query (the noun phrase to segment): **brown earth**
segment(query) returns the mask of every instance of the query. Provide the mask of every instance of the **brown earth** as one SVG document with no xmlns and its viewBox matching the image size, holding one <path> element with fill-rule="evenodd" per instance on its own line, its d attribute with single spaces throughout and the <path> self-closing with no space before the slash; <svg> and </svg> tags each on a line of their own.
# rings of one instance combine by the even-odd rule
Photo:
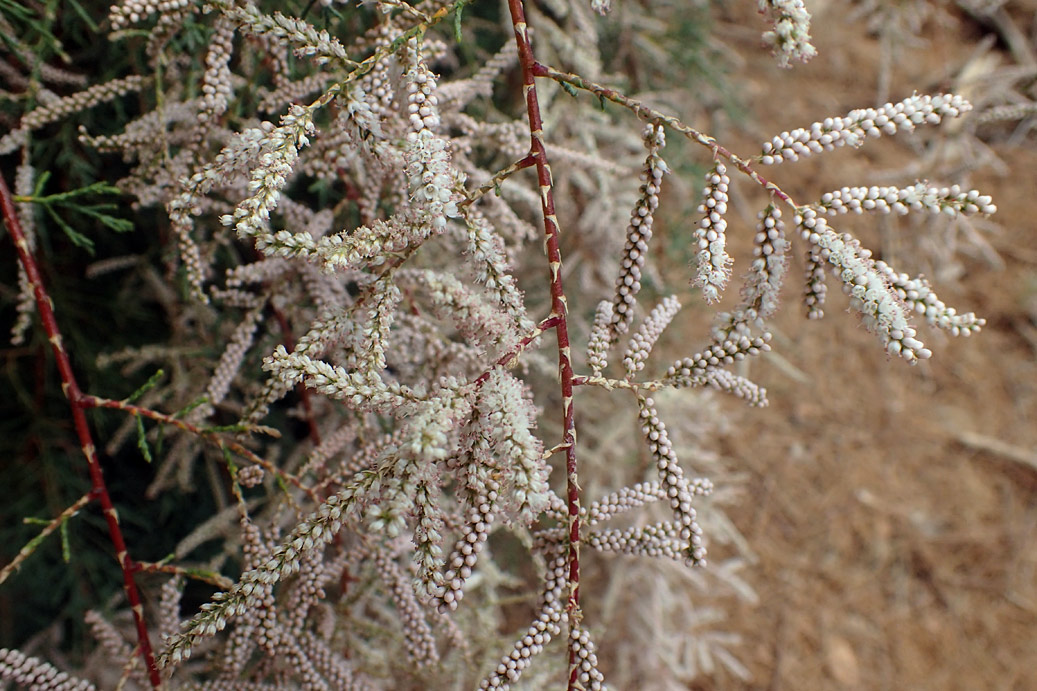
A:
<svg viewBox="0 0 1037 691">
<path fill-rule="evenodd" d="M 874 336 L 860 326 L 833 284 L 824 320 L 807 322 L 796 304 L 795 281 L 804 269 L 796 257 L 774 340 L 778 356 L 752 363 L 751 377 L 769 389 L 770 406 L 762 411 L 729 406 L 738 423 L 723 441 L 723 452 L 750 475 L 746 497 L 729 512 L 759 557 L 750 576 L 762 602 L 739 609 L 731 624 L 745 639 L 740 657 L 753 671 L 751 684 L 721 679 L 698 688 L 799 689 L 1037 689 L 1037 230 L 1034 225 L 1037 146 L 1033 135 L 1008 144 L 1009 129 L 977 130 L 1005 167 L 985 165 L 966 175 L 970 185 L 993 195 L 999 210 L 979 242 L 902 221 L 884 231 L 873 218 L 833 222 L 907 271 L 938 275 L 933 285 L 946 303 L 987 318 L 987 326 L 973 338 L 951 338 L 921 326 L 920 335 L 934 351 L 933 359 L 916 367 L 888 360 Z M 820 55 L 811 64 L 783 72 L 761 51 L 747 51 L 742 73 L 755 90 L 746 96 L 760 136 L 733 139 L 739 152 L 754 153 L 766 136 L 854 108 L 876 105 L 884 47 L 879 37 L 864 30 L 865 19 L 849 20 L 846 2 L 814 3 L 814 37 Z M 991 28 L 940 2 L 935 11 L 921 19 L 918 38 L 901 46 L 890 75 L 889 100 L 949 88 Z M 774 174 L 786 191 L 803 202 L 839 186 L 914 181 L 908 166 L 927 145 L 922 139 L 897 137 L 872 143 L 858 152 L 835 152 Z M 760 23 L 749 3 L 734 3 L 721 30 L 740 41 L 758 41 Z M 980 164 L 962 153 L 966 135 L 932 172 L 918 172 L 942 183 L 956 181 L 953 163 Z M 1009 17 L 1024 34 L 1036 26 L 1033 9 L 1009 4 Z M 1005 66 L 985 71 L 974 92 L 1003 78 Z M 989 53 L 1007 67 L 1018 64 L 999 42 Z M 953 261 L 941 255 L 948 243 L 961 250 Z M 910 10 L 921 3 L 873 3 Z"/>
</svg>

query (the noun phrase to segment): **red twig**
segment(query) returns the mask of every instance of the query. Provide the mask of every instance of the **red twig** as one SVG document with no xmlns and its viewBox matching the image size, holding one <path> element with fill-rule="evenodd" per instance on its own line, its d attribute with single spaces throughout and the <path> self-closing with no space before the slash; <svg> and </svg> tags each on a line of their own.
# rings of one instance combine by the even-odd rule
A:
<svg viewBox="0 0 1037 691">
<path fill-rule="evenodd" d="M 504 367 L 510 367 L 528 346 L 546 331 L 557 326 L 562 317 L 551 315 L 546 318 L 536 325 L 533 331 L 521 339 L 507 352 L 496 360 L 495 366 Z M 473 382 L 478 386 L 482 386 L 490 377 L 492 370 L 487 370 L 477 377 Z"/>
<path fill-rule="evenodd" d="M 81 405 L 85 408 L 106 408 L 119 410 L 151 419 L 162 424 L 174 426 L 210 443 L 221 449 L 229 451 L 243 458 L 290 483 L 303 491 L 314 501 L 319 502 L 319 498 L 313 488 L 306 487 L 300 478 L 279 469 L 274 465 L 238 443 L 222 439 L 218 434 L 170 415 L 122 401 L 113 400 L 90 395 L 80 395 Z"/>
<path fill-rule="evenodd" d="M 611 101 L 631 110 L 642 121 L 664 125 L 711 150 L 715 159 L 723 158 L 729 161 L 756 183 L 795 209 L 800 206 L 775 184 L 757 173 L 749 160 L 740 157 L 719 144 L 714 138 L 687 125 L 677 118 L 663 113 L 648 106 L 643 103 L 616 90 L 584 79 L 578 75 L 567 73 L 541 63 L 536 63 L 532 68 L 534 76 L 548 78 L 586 90 L 602 99 Z"/>
<path fill-rule="evenodd" d="M 537 64 L 534 56 L 524 13 L 523 0 L 508 0 L 523 78 L 523 86 L 531 135 L 531 155 L 535 162 L 540 192 L 546 239 L 546 249 L 550 273 L 551 317 L 557 319 L 554 326 L 557 340 L 560 384 L 563 410 L 562 446 L 565 450 L 566 465 L 569 548 L 569 591 L 566 609 L 570 632 L 578 626 L 582 616 L 579 605 L 580 490 L 577 471 L 576 438 L 573 399 L 573 373 L 567 324 L 567 305 L 561 277 L 560 229 L 557 221 L 553 193 L 553 181 L 543 137 L 543 123 L 538 101 L 534 70 Z M 567 639 L 569 654 L 569 671 L 568 690 L 573 691 L 579 670 L 571 634 Z"/>
<path fill-rule="evenodd" d="M 29 248 L 25 234 L 18 219 L 13 198 L 2 175 L 0 175 L 0 206 L 5 224 L 14 241 L 19 259 L 32 286 L 40 318 L 53 350 L 62 382 L 62 389 L 70 403 L 75 429 L 88 464 L 92 494 L 100 503 L 108 528 L 110 538 L 123 574 L 125 592 L 133 614 L 138 638 L 138 649 L 143 656 L 151 685 L 158 689 L 162 683 L 150 643 L 141 600 L 134 579 L 134 573 L 139 568 L 129 555 L 114 506 L 106 486 L 99 460 L 85 414 L 87 405 L 79 388 L 54 314 L 52 302 L 44 286 L 39 269 Z"/>
</svg>

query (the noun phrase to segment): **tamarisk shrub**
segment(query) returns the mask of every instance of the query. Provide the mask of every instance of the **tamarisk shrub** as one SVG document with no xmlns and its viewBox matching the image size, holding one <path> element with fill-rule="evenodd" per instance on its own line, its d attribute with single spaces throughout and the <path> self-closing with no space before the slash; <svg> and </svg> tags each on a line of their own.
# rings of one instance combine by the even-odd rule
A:
<svg viewBox="0 0 1037 691">
<path fill-rule="evenodd" d="M 692 475 L 666 419 L 677 390 L 704 388 L 766 406 L 766 390 L 732 366 L 771 350 L 767 321 L 776 310 L 794 249 L 805 256 L 803 299 L 807 317 L 822 317 L 828 285 L 837 284 L 886 354 L 912 364 L 931 356 L 916 323 L 968 335 L 984 321 L 946 306 L 923 277 L 899 273 L 837 227 L 840 214 L 990 214 L 991 197 L 955 186 L 835 187 L 812 202 L 794 200 L 770 177 L 798 160 L 961 117 L 971 105 L 956 94 L 916 94 L 883 106 L 840 113 L 772 137 L 754 157 L 738 155 L 682 120 L 608 85 L 599 48 L 610 2 L 449 0 L 297 3 L 125 0 L 111 7 L 105 24 L 114 43 L 140 55 L 141 71 L 57 96 L 60 72 L 37 68 L 19 83 L 41 89 L 38 101 L 0 141 L 0 154 L 20 154 L 13 195 L 1 184 L 5 225 L 19 253 L 18 340 L 37 311 L 55 353 L 93 488 L 45 528 L 48 536 L 93 500 L 101 502 L 135 627 L 132 641 L 95 611 L 87 621 L 124 684 L 210 689 L 512 688 L 519 682 L 574 689 L 606 689 L 600 656 L 621 630 L 658 632 L 654 622 L 627 625 L 613 616 L 608 634 L 580 605 L 627 563 L 665 583 L 706 566 L 738 583 L 736 562 L 705 566 L 710 523 L 698 514 L 714 482 Z M 151 272 L 171 329 L 169 342 L 106 354 L 98 366 L 165 371 L 124 401 L 83 393 L 60 336 L 61 304 L 53 306 L 37 265 L 35 132 L 51 122 L 135 93 L 142 111 L 111 132 L 81 131 L 81 142 L 125 161 L 128 174 L 114 181 L 138 210 L 161 209 L 171 239 L 164 276 Z M 711 305 L 741 276 L 740 298 L 685 357 L 659 365 L 650 354 L 682 307 L 676 296 L 642 299 L 660 194 L 672 172 L 665 145 L 676 136 L 700 146 L 707 169 L 696 217 L 666 231 L 692 248 L 691 282 Z M 226 505 L 184 539 L 168 561 L 135 561 L 139 545 L 127 544 L 98 460 L 98 448 L 114 454 L 132 436 L 157 467 L 147 496 L 189 493 L 203 474 Z M 590 391 L 609 392 L 610 410 L 623 410 L 652 463 L 645 476 L 629 483 L 626 470 L 606 474 L 584 454 L 596 441 L 577 437 L 577 413 Z M 814 57 L 809 13 L 802 1 L 760 1 L 763 41 L 783 67 Z M 41 659 L 0 649 L 0 678 L 38 689 L 95 688 Z M 754 230 L 739 228 L 729 212 L 732 176 L 743 176 L 770 195 Z M 127 423 L 100 447 L 84 412 L 88 407 L 123 411 Z M 615 248 L 614 255 L 568 273 L 561 253 L 579 244 Z M 698 649 L 738 676 L 746 670 L 707 627 Z M 753 232 L 752 259 L 731 257 L 728 234 Z M 182 601 L 188 578 L 209 584 L 211 597 L 198 607 Z M 590 552 L 604 554 L 605 578 L 581 577 Z M 166 575 L 147 599 L 136 584 L 147 572 Z M 646 637 L 642 658 L 681 654 Z M 3 572 L 1 580 L 32 554 L 33 542 Z M 704 606 L 686 613 L 709 624 L 712 610 Z M 677 403 L 708 409 L 694 396 Z"/>
</svg>

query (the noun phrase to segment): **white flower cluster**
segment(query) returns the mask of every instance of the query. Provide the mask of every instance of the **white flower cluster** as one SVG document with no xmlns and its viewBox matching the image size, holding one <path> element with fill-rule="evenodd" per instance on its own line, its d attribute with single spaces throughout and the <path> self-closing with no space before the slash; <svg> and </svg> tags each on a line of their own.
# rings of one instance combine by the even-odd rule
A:
<svg viewBox="0 0 1037 691">
<path fill-rule="evenodd" d="M 490 529 L 495 519 L 499 494 L 499 483 L 490 478 L 474 497 L 460 536 L 447 560 L 443 577 L 444 591 L 432 598 L 432 606 L 441 611 L 455 610 L 463 596 L 465 583 L 471 576 L 474 567 L 489 535 Z"/>
<path fill-rule="evenodd" d="M 663 381 L 670 386 L 679 387 L 708 387 L 724 393 L 730 394 L 742 399 L 754 407 L 764 407 L 769 404 L 766 394 L 766 389 L 746 378 L 724 369 L 716 368 L 709 368 L 703 369 L 690 366 L 685 366 L 678 368 L 672 368 Z M 683 365 L 689 365 L 690 361 L 684 360 Z"/>
<path fill-rule="evenodd" d="M 409 245 L 408 237 L 398 223 L 401 219 L 397 214 L 386 221 L 376 220 L 367 225 L 323 237 L 317 242 L 316 251 L 323 261 L 325 270 L 331 271 L 338 269 L 356 269 L 365 263 L 372 267 L 382 264 L 386 255 L 401 252 Z"/>
<path fill-rule="evenodd" d="M 760 336 L 752 337 L 743 333 L 732 336 L 722 343 L 711 345 L 701 352 L 675 362 L 667 371 L 664 381 L 679 386 L 691 385 L 689 378 L 702 374 L 709 370 L 716 369 L 743 359 L 748 356 L 770 351 L 770 333 L 765 333 Z"/>
<path fill-rule="evenodd" d="M 196 190 L 207 191 L 213 186 L 201 173 L 197 173 L 184 185 L 187 189 L 170 200 L 167 205 L 167 210 L 173 231 L 177 238 L 180 259 L 183 263 L 191 296 L 203 304 L 207 304 L 209 299 L 203 287 L 206 276 L 207 263 L 202 261 L 200 250 L 191 233 L 194 227 L 193 216 L 201 213 L 201 208 L 197 201 Z"/>
<path fill-rule="evenodd" d="M 714 168 L 706 175 L 707 184 L 703 191 L 704 199 L 697 212 L 704 216 L 695 230 L 694 235 L 697 245 L 696 264 L 696 274 L 692 284 L 701 288 L 703 296 L 707 302 L 712 303 L 720 299 L 720 294 L 725 287 L 730 276 L 730 267 L 733 261 L 726 251 L 726 232 L 727 222 L 724 217 L 727 211 L 729 179 L 726 173 L 726 166 L 718 161 Z"/>
<path fill-rule="evenodd" d="M 428 212 L 431 226 L 437 233 L 445 228 L 447 218 L 458 217 L 458 210 L 453 190 L 456 174 L 452 168 L 446 140 L 436 134 L 440 121 L 435 77 L 421 58 L 420 47 L 416 40 L 410 40 L 407 51 L 407 69 L 403 77 L 408 93 L 407 109 L 411 130 L 407 135 L 406 150 L 406 171 L 416 201 Z"/>
<path fill-rule="evenodd" d="M 921 95 L 916 94 L 898 103 L 888 103 L 878 109 L 870 108 L 853 110 L 844 117 L 833 117 L 814 123 L 809 127 L 783 132 L 764 143 L 759 161 L 766 166 L 786 161 L 796 161 L 802 157 L 843 146 L 860 147 L 868 137 L 878 137 L 884 134 L 891 135 L 902 129 L 910 132 L 919 124 L 938 124 L 944 117 L 956 117 L 972 109 L 971 104 L 963 98 L 955 94 Z"/>
<path fill-rule="evenodd" d="M 780 209 L 772 203 L 759 213 L 753 245 L 753 262 L 745 276 L 741 293 L 741 304 L 730 312 L 721 312 L 717 314 L 711 329 L 714 343 L 721 344 L 743 337 L 751 337 L 752 327 L 763 327 L 763 321 L 776 311 L 780 294 L 788 264 L 787 252 L 790 245 L 785 235 Z"/>
<path fill-rule="evenodd" d="M 827 294 L 826 275 L 826 262 L 821 253 L 821 247 L 812 244 L 808 251 L 804 276 L 803 303 L 807 311 L 806 317 L 812 320 L 821 319 L 824 315 L 823 309 Z"/>
<path fill-rule="evenodd" d="M 666 489 L 658 482 L 645 482 L 622 488 L 592 503 L 590 507 L 581 508 L 581 514 L 589 527 L 608 520 L 617 515 L 651 502 L 667 498 Z"/>
<path fill-rule="evenodd" d="M 404 75 L 407 92 L 407 112 L 412 132 L 420 132 L 424 130 L 434 131 L 438 129 L 441 123 L 438 107 L 438 98 L 435 92 L 437 84 L 435 77 L 422 58 L 420 45 L 417 40 L 411 40 L 408 44 L 406 57 L 407 69 Z"/>
<path fill-rule="evenodd" d="M 408 579 L 399 565 L 384 549 L 374 549 L 375 566 L 384 583 L 389 587 L 403 630 L 405 648 L 411 661 L 421 668 L 439 662 L 439 655 L 436 644 L 436 639 L 415 596 Z"/>
<path fill-rule="evenodd" d="M 891 288 L 885 276 L 878 270 L 869 250 L 863 248 L 857 240 L 848 234 L 837 234 L 814 209 L 806 209 L 796 216 L 796 222 L 805 240 L 819 248 L 818 256 L 834 268 L 851 300 L 851 306 L 861 314 L 866 327 L 878 335 L 888 353 L 899 356 L 911 363 L 931 357 L 931 353 L 916 336 L 916 330 L 909 325 L 904 303 Z"/>
<path fill-rule="evenodd" d="M 802 0 L 758 0 L 759 11 L 772 23 L 773 29 L 764 33 L 762 37 L 765 44 L 771 48 L 781 67 L 788 68 L 792 61 L 807 62 L 816 55 L 816 48 L 811 44 L 810 27 L 811 17 Z"/>
<path fill-rule="evenodd" d="M 698 559 L 689 556 L 687 541 L 680 537 L 681 530 L 672 522 L 661 522 L 647 525 L 643 527 L 631 527 L 624 529 L 607 529 L 591 532 L 586 539 L 586 544 L 598 551 L 652 558 L 664 558 L 676 561 L 689 561 L 698 565 L 705 565 L 704 549 Z"/>
<path fill-rule="evenodd" d="M 181 11 L 193 4 L 191 0 L 124 0 L 121 4 L 113 5 L 109 11 L 109 20 L 113 31 L 118 31 L 129 25 L 138 23 L 146 19 L 151 15 L 156 13 L 171 14 Z"/>
<path fill-rule="evenodd" d="M 363 490 L 361 481 L 355 483 L 330 497 L 293 529 L 287 540 L 274 550 L 270 556 L 245 572 L 229 590 L 217 592 L 210 601 L 202 605 L 198 614 L 185 624 L 183 630 L 168 640 L 166 649 L 157 657 L 160 668 L 177 664 L 191 657 L 192 648 L 199 639 L 212 636 L 225 629 L 230 619 L 254 610 L 260 611 L 273 585 L 299 571 L 304 556 L 323 548 L 335 538 L 341 528 L 344 518 L 350 513 Z"/>
<path fill-rule="evenodd" d="M 339 97 L 346 105 L 345 111 L 362 133 L 368 133 L 377 138 L 383 137 L 380 118 L 372 106 L 366 93 L 356 84 L 351 84 Z"/>
<path fill-rule="evenodd" d="M 309 328 L 298 340 L 294 349 L 295 353 L 312 357 L 321 357 L 333 342 L 354 342 L 358 336 L 360 328 L 354 312 L 347 309 L 341 309 L 323 312 L 320 316 L 313 320 Z M 298 382 L 293 381 L 289 383 L 293 385 Z"/>
<path fill-rule="evenodd" d="M 37 658 L 25 655 L 17 650 L 0 648 L 0 680 L 10 680 L 21 687 L 46 691 L 95 691 L 96 687 L 90 682 L 78 679 Z"/>
<path fill-rule="evenodd" d="M 423 204 L 428 211 L 432 228 L 437 232 L 445 229 L 447 218 L 458 217 L 457 203 L 451 188 L 454 178 L 450 165 L 450 157 L 445 140 L 428 130 L 409 133 L 407 137 L 407 171 L 411 185 L 415 189 L 414 198 Z"/>
<path fill-rule="evenodd" d="M 239 484 L 245 487 L 249 488 L 258 486 L 263 481 L 265 473 L 264 469 L 260 466 L 256 465 L 251 465 L 239 470 L 236 478 Z"/>
<path fill-rule="evenodd" d="M 239 203 L 232 214 L 221 216 L 221 222 L 226 226 L 234 226 L 240 238 L 270 236 L 266 229 L 271 211 L 277 206 L 281 191 L 292 172 L 299 155 L 298 150 L 309 143 L 308 135 L 313 134 L 312 110 L 295 104 L 282 119 L 280 126 L 272 129 L 263 142 L 257 166 L 250 172 L 249 191 L 253 194 Z M 277 253 L 272 247 L 264 245 L 264 251 L 268 254 Z"/>
<path fill-rule="evenodd" d="M 753 246 L 753 260 L 743 295 L 743 301 L 753 309 L 753 319 L 765 319 L 771 316 L 777 309 L 780 290 L 783 282 L 788 263 L 787 251 L 790 246 L 784 232 L 784 224 L 781 219 L 781 210 L 772 203 L 761 213 Z"/>
<path fill-rule="evenodd" d="M 702 539 L 702 532 L 696 520 L 696 512 L 692 505 L 692 497 L 705 489 L 702 485 L 688 482 L 684 477 L 683 472 L 669 439 L 665 426 L 658 416 L 652 398 L 643 398 L 639 396 L 638 401 L 643 434 L 647 442 L 658 471 L 661 485 L 666 489 L 667 497 L 675 518 L 674 535 L 680 542 L 679 552 L 681 556 L 697 564 L 704 564 L 706 552 Z"/>
<path fill-rule="evenodd" d="M 210 40 L 205 59 L 206 68 L 202 80 L 202 96 L 199 100 L 200 107 L 197 117 L 203 125 L 214 120 L 226 111 L 229 98 L 232 94 L 231 72 L 228 65 L 233 51 L 233 41 L 236 28 L 234 23 L 228 18 L 222 16 L 218 19 Z"/>
<path fill-rule="evenodd" d="M 287 230 L 280 230 L 273 233 L 263 233 L 255 237 L 254 247 L 265 255 L 287 259 L 299 257 L 308 258 L 319 252 L 319 246 L 308 232 L 294 232 Z"/>
<path fill-rule="evenodd" d="M 932 213 L 943 213 L 953 217 L 960 213 L 965 215 L 991 214 L 997 211 L 990 196 L 981 194 L 976 190 L 963 191 L 959 185 L 939 188 L 931 186 L 925 182 L 919 181 L 913 186 L 902 188 L 892 186 L 846 187 L 824 194 L 816 207 L 831 215 L 846 213 L 851 211 L 859 214 L 865 211 L 872 211 L 885 214 L 894 213 L 903 215 L 911 211 L 926 211 Z"/>
<path fill-rule="evenodd" d="M 406 276 L 412 276 L 421 282 L 437 312 L 453 320 L 461 336 L 470 344 L 497 353 L 513 343 L 515 335 L 514 325 L 502 310 L 450 274 L 431 270 L 417 271 L 406 270 L 400 272 Z"/>
<path fill-rule="evenodd" d="M 158 602 L 155 608 L 155 615 L 158 625 L 157 632 L 159 640 L 164 640 L 175 634 L 181 620 L 180 609 L 182 602 L 183 589 L 185 580 L 183 576 L 178 574 L 165 581 L 161 587 Z"/>
<path fill-rule="evenodd" d="M 529 525 L 547 507 L 551 493 L 548 483 L 549 468 L 543 457 L 543 443 L 532 431 L 536 423 L 536 409 L 527 398 L 522 382 L 500 367 L 495 367 L 481 389 L 478 405 L 480 413 L 480 423 L 492 444 L 497 461 L 504 469 L 510 491 L 503 508 L 522 523 Z"/>
<path fill-rule="evenodd" d="M 677 297 L 672 295 L 663 299 L 661 303 L 654 308 L 635 335 L 631 338 L 622 362 L 629 378 L 643 369 L 646 361 L 655 343 L 680 309 L 681 305 Z"/>
<path fill-rule="evenodd" d="M 229 392 L 233 380 L 240 368 L 245 355 L 252 344 L 259 321 L 262 316 L 264 304 L 250 310 L 242 319 L 233 332 L 206 389 L 206 403 L 201 407 L 209 410 L 222 402 Z"/>
<path fill-rule="evenodd" d="M 254 3 L 237 3 L 230 0 L 207 0 L 207 4 L 217 7 L 225 16 L 240 23 L 243 30 L 257 36 L 269 36 L 284 42 L 293 47 L 295 54 L 301 57 L 312 57 L 316 64 L 323 65 L 332 61 L 348 65 L 355 64 L 348 59 L 346 51 L 339 40 L 331 35 L 325 30 L 318 30 L 306 21 L 275 12 L 271 15 L 264 14 Z"/>
<path fill-rule="evenodd" d="M 488 221 L 482 213 L 470 206 L 466 208 L 463 214 L 466 233 L 466 251 L 476 266 L 476 280 L 496 296 L 499 304 L 515 324 L 517 331 L 523 334 L 528 333 L 532 328 L 532 324 L 526 315 L 523 294 L 519 288 L 512 273 L 509 259 L 501 235 L 494 232 Z"/>
<path fill-rule="evenodd" d="M 434 461 L 444 461 L 456 450 L 457 444 L 452 432 L 468 420 L 472 411 L 471 395 L 472 387 L 461 377 L 443 377 L 437 383 L 437 388 L 429 399 L 420 403 L 420 409 L 411 414 L 405 425 L 404 442 L 399 446 L 400 455 L 424 464 Z M 405 464 L 402 460 L 397 462 L 397 467 Z M 398 468 L 393 468 L 394 474 L 399 472 Z"/>
<path fill-rule="evenodd" d="M 687 540 L 681 538 L 680 523 L 661 523 L 642 528 L 635 526 L 624 530 L 610 529 L 590 530 L 586 538 L 588 545 L 600 551 L 608 551 L 626 554 L 662 557 L 683 561 L 687 556 Z M 625 487 L 595 502 L 582 512 L 590 527 L 610 519 L 619 514 L 653 501 L 662 500 L 671 500 L 674 484 L 664 481 L 637 484 L 630 487 Z M 709 479 L 697 478 L 686 484 L 682 478 L 676 478 L 677 483 L 686 485 L 691 496 L 706 496 L 712 492 L 713 486 Z"/>
<path fill-rule="evenodd" d="M 170 137 L 170 129 L 176 130 L 185 125 L 190 126 L 197 123 L 197 115 L 200 99 L 191 99 L 167 104 L 162 107 L 144 114 L 127 124 L 123 131 L 107 135 L 103 134 L 93 135 L 88 133 L 85 127 L 80 128 L 79 141 L 102 152 L 121 152 L 128 160 L 136 156 L 147 155 L 156 141 L 160 141 L 162 136 Z"/>
<path fill-rule="evenodd" d="M 565 614 L 565 598 L 568 568 L 568 559 L 563 552 L 554 556 L 548 561 L 541 606 L 539 612 L 523 636 L 515 644 L 510 652 L 504 656 L 490 675 L 483 679 L 479 686 L 480 690 L 490 690 L 505 691 L 511 688 L 511 683 L 517 681 L 525 669 L 529 667 L 533 660 L 553 638 L 561 634 L 561 627 L 567 618 Z"/>
<path fill-rule="evenodd" d="M 640 281 L 649 242 L 651 238 L 655 212 L 658 206 L 662 178 L 670 170 L 658 152 L 665 144 L 665 133 L 661 126 L 647 125 L 643 133 L 643 142 L 648 151 L 641 177 L 640 196 L 631 213 L 630 221 L 626 231 L 626 240 L 622 255 L 620 270 L 616 280 L 609 331 L 609 344 L 614 343 L 619 334 L 625 333 L 632 319 L 636 296 L 641 287 Z"/>
<path fill-rule="evenodd" d="M 735 374 L 725 369 L 714 368 L 707 370 L 701 374 L 690 379 L 692 385 L 701 386 L 707 386 L 719 391 L 733 395 L 744 400 L 750 405 L 756 407 L 765 407 L 769 404 L 766 394 L 766 389 L 746 378 Z"/>
<path fill-rule="evenodd" d="M 383 371 L 387 365 L 385 353 L 388 343 L 390 329 L 395 318 L 397 307 L 402 298 L 401 291 L 393 281 L 393 271 L 388 271 L 375 282 L 367 308 L 367 318 L 362 329 L 362 339 L 357 348 L 367 367 L 375 371 Z"/>
<path fill-rule="evenodd" d="M 985 324 L 985 319 L 977 318 L 973 312 L 960 314 L 953 308 L 946 305 L 932 290 L 928 281 L 922 277 L 913 278 L 905 273 L 898 273 L 881 260 L 876 262 L 876 269 L 886 277 L 891 287 L 905 303 L 917 313 L 923 316 L 928 324 L 949 331 L 953 336 L 963 335 L 967 336 L 980 330 Z"/>
<path fill-rule="evenodd" d="M 604 678 L 598 667 L 598 660 L 596 655 L 595 646 L 588 632 L 578 625 L 570 628 L 571 648 L 576 654 L 578 669 L 577 681 L 578 687 L 587 691 L 606 691 L 608 687 L 604 684 Z"/>
<path fill-rule="evenodd" d="M 0 155 L 11 153 L 25 144 L 30 132 L 74 113 L 114 99 L 120 96 L 138 91 L 148 82 L 144 77 L 136 75 L 126 77 L 95 85 L 70 95 L 50 101 L 30 111 L 23 116 L 17 128 L 7 131 L 0 139 Z"/>
<path fill-rule="evenodd" d="M 608 365 L 608 352 L 610 345 L 609 326 L 612 319 L 612 302 L 603 299 L 598 305 L 588 343 L 587 354 L 587 362 L 595 375 L 599 375 Z"/>
<path fill-rule="evenodd" d="M 254 608 L 239 617 L 228 641 L 226 657 L 221 661 L 223 671 L 228 677 L 242 675 L 258 646 L 268 655 L 275 655 L 271 639 L 276 629 L 276 610 L 277 604 L 272 585 L 258 583 L 248 599 Z M 254 644 L 246 643 L 252 639 Z M 227 691 L 231 691 L 227 687 L 223 687 Z"/>
<path fill-rule="evenodd" d="M 384 119 L 393 119 L 399 114 L 395 106 L 397 96 L 395 86 L 398 80 L 398 67 L 392 61 L 384 60 L 374 64 L 369 71 L 358 80 L 359 89 L 372 100 L 372 108 Z M 386 21 L 377 25 L 369 31 L 370 43 L 366 50 L 383 50 L 391 47 L 398 36 L 398 23 Z"/>
<path fill-rule="evenodd" d="M 273 354 L 264 359 L 264 369 L 291 387 L 301 382 L 327 396 L 345 401 L 358 410 L 364 410 L 388 412 L 405 404 L 409 399 L 402 394 L 403 387 L 397 384 L 387 384 L 374 372 L 350 372 L 339 366 L 333 366 L 321 360 L 317 360 L 296 352 L 289 354 L 282 344 L 275 349 Z"/>
<path fill-rule="evenodd" d="M 443 513 L 440 508 L 441 492 L 434 473 L 427 473 L 425 478 L 416 483 L 413 494 L 413 508 L 414 526 L 413 533 L 414 553 L 411 558 L 414 568 L 413 592 L 425 600 L 432 600 L 444 592 L 442 544 L 445 525 Z"/>
</svg>

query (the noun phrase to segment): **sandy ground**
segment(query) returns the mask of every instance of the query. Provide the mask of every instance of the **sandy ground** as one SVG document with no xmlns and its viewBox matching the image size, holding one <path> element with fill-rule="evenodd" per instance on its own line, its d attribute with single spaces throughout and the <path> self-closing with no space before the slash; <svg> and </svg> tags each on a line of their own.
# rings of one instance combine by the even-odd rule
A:
<svg viewBox="0 0 1037 691">
<path fill-rule="evenodd" d="M 903 223 L 884 230 L 873 218 L 838 224 L 908 272 L 937 273 L 936 290 L 947 303 L 987 318 L 987 327 L 975 337 L 954 339 L 921 327 L 920 332 L 936 355 L 916 368 L 886 358 L 876 339 L 859 325 L 836 286 L 829 285 L 829 309 L 821 322 L 806 322 L 796 302 L 802 259 L 794 261 L 774 342 L 782 358 L 753 363 L 751 377 L 768 387 L 771 406 L 763 411 L 730 408 L 740 421 L 724 439 L 722 451 L 749 474 L 746 498 L 729 512 L 759 557 L 748 576 L 760 595 L 760 605 L 740 608 L 732 623 L 745 640 L 741 656 L 754 673 L 750 684 L 720 678 L 696 688 L 809 689 L 1033 689 L 1037 687 L 1037 234 L 1034 224 L 1035 136 L 1012 142 L 996 128 L 979 132 L 1005 166 L 1000 172 L 990 164 L 967 175 L 969 184 L 994 195 L 999 211 L 979 244 L 959 235 Z M 756 91 L 749 96 L 759 132 L 765 136 L 857 107 L 877 105 L 883 49 L 879 38 L 861 29 L 866 20 L 847 21 L 845 4 L 832 1 L 815 13 L 815 39 L 821 57 L 788 73 L 775 69 L 765 55 L 748 52 L 744 72 Z M 892 101 L 918 91 L 946 90 L 988 30 L 958 11 L 943 7 L 922 20 L 920 39 L 902 45 L 888 86 Z M 774 175 L 786 190 L 805 201 L 838 186 L 913 181 L 908 165 L 924 142 L 896 139 Z M 750 11 L 731 10 L 728 34 L 752 40 L 753 19 Z M 1010 15 L 1023 33 L 1032 30 L 1034 11 L 1024 8 Z M 934 182 L 954 182 L 952 164 L 928 174 Z M 1015 64 L 1001 44 L 990 52 L 1004 65 Z M 762 138 L 744 139 L 740 152 L 755 152 Z M 955 243 L 961 251 L 953 262 L 938 255 Z"/>
</svg>

